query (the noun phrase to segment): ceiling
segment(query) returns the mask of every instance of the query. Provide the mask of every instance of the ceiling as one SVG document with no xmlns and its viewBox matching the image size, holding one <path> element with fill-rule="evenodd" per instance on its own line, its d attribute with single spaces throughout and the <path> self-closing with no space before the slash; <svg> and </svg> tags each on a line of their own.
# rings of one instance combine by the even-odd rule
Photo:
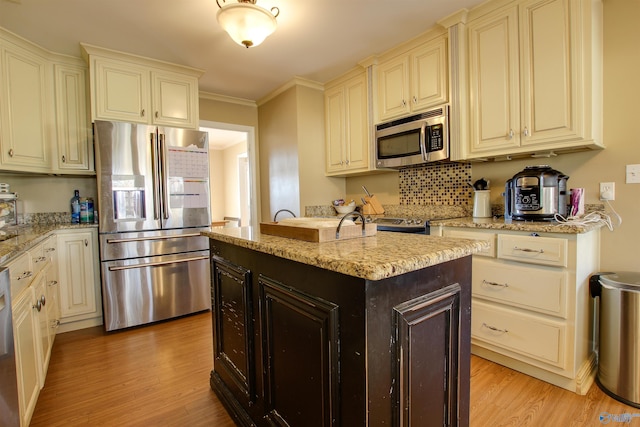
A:
<svg viewBox="0 0 640 427">
<path fill-rule="evenodd" d="M 257 101 L 297 76 L 324 84 L 354 67 L 360 60 L 385 51 L 424 32 L 435 25 L 435 21 L 460 9 L 478 4 L 481 0 L 258 0 L 257 5 L 268 9 L 279 7 L 278 30 L 259 46 L 247 49 L 234 43 L 216 21 L 217 3 L 213 0 L 0 0 L 0 26 L 13 32 L 51 51 L 76 56 L 81 56 L 80 42 L 189 66 L 204 70 L 200 82 L 200 91 Z"/>
</svg>

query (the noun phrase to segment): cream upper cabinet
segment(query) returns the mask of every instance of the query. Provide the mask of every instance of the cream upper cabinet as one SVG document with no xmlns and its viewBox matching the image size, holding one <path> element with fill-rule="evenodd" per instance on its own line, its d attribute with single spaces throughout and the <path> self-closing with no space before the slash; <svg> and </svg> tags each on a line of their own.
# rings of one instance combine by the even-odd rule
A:
<svg viewBox="0 0 640 427">
<path fill-rule="evenodd" d="M 507 7 L 486 11 L 493 3 L 487 3 L 476 13 L 471 13 L 468 25 L 469 121 L 470 137 L 465 157 L 469 159 L 496 156 L 503 156 L 587 147 L 594 148 L 602 146 L 601 129 L 601 74 L 599 70 L 601 60 L 598 23 L 601 18 L 598 2 L 575 0 L 527 0 L 508 3 Z"/>
<path fill-rule="evenodd" d="M 370 134 L 369 130 L 368 85 L 367 73 L 363 70 L 348 78 L 335 81 L 328 85 L 325 90 L 326 170 L 326 175 L 338 176 L 370 170 L 371 160 L 369 138 Z"/>
<path fill-rule="evenodd" d="M 90 125 L 86 107 L 86 67 L 81 59 L 52 53 L 0 27 L 0 170 L 23 172 L 90 175 L 94 173 Z"/>
<path fill-rule="evenodd" d="M 415 112 L 419 112 L 433 106 L 448 102 L 448 74 L 446 37 L 440 36 L 394 58 L 382 62 L 378 67 L 378 122 Z"/>
<path fill-rule="evenodd" d="M 92 133 L 90 129 L 86 92 L 87 67 L 83 65 L 56 63 L 54 67 L 56 106 L 57 152 L 56 160 L 52 163 L 53 168 L 66 173 L 94 171 Z"/>
<path fill-rule="evenodd" d="M 112 120 L 198 129 L 198 79 L 202 71 L 191 68 L 149 59 L 88 45 L 82 44 L 83 49 L 89 63 L 91 88 L 91 120 Z"/>
<path fill-rule="evenodd" d="M 53 102 L 50 66 L 47 60 L 30 50 L 6 40 L 0 39 L 0 82 L 1 88 L 0 111 L 1 126 L 0 143 L 0 167 L 3 170 L 35 172 L 45 172 L 50 170 L 50 147 L 54 137 L 50 120 L 53 114 Z"/>
</svg>

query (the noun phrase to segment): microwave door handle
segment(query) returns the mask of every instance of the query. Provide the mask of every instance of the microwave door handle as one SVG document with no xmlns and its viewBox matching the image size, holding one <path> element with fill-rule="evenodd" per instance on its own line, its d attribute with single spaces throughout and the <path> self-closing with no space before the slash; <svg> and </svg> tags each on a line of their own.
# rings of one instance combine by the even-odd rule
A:
<svg viewBox="0 0 640 427">
<path fill-rule="evenodd" d="M 428 151 L 428 147 L 426 139 L 427 135 L 426 129 L 428 124 L 424 123 L 421 125 L 420 134 L 420 141 L 422 156 L 424 161 L 430 161 L 430 151 Z"/>
</svg>

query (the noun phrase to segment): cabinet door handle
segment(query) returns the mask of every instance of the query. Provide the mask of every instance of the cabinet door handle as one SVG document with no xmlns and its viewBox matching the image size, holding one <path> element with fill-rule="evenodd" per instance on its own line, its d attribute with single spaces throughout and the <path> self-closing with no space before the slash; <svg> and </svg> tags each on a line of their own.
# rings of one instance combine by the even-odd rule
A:
<svg viewBox="0 0 640 427">
<path fill-rule="evenodd" d="M 508 330 L 506 329 L 500 329 L 494 326 L 490 325 L 487 324 L 483 322 L 482 325 L 482 327 L 486 328 L 492 331 L 502 333 L 508 333 Z"/>
<path fill-rule="evenodd" d="M 500 283 L 489 281 L 483 279 L 481 284 L 485 284 L 490 286 L 497 287 L 505 288 L 509 287 L 507 283 L 502 284 Z"/>
<path fill-rule="evenodd" d="M 62 162 L 65 163 L 66 163 L 66 159 L 65 155 L 62 155 Z"/>
<path fill-rule="evenodd" d="M 525 127 L 523 133 L 525 137 L 529 136 L 529 131 L 527 127 Z"/>
<path fill-rule="evenodd" d="M 88 241 L 86 238 L 84 241 L 86 248 L 88 245 Z"/>
<path fill-rule="evenodd" d="M 52 252 L 56 250 L 55 248 L 49 248 L 45 249 L 45 252 Z"/>
<path fill-rule="evenodd" d="M 54 286 L 58 284 L 57 280 L 53 280 L 49 282 L 49 286 Z"/>
<path fill-rule="evenodd" d="M 417 101 L 418 101 L 416 96 L 413 96 L 413 99 L 412 97 L 414 105 L 417 105 Z"/>
<path fill-rule="evenodd" d="M 40 300 L 41 306 L 43 306 L 43 308 L 46 304 L 46 299 L 45 295 L 41 295 Z"/>
<path fill-rule="evenodd" d="M 346 165 L 349 165 L 349 160 L 347 160 L 345 161 Z"/>
<path fill-rule="evenodd" d="M 141 112 L 141 117 L 145 117 L 145 109 L 142 109 Z"/>
<path fill-rule="evenodd" d="M 40 300 L 36 300 L 36 303 L 31 307 L 39 312 L 41 311 L 42 307 L 41 301 Z"/>
<path fill-rule="evenodd" d="M 34 274 L 30 271 L 24 271 L 18 278 L 17 276 L 17 280 L 20 280 L 31 277 Z"/>
<path fill-rule="evenodd" d="M 8 154 L 11 157 L 15 156 L 14 155 L 14 151 L 13 149 L 9 149 Z"/>
<path fill-rule="evenodd" d="M 508 138 L 509 140 L 513 139 L 514 135 L 514 133 L 513 129 L 510 129 L 509 133 L 508 134 Z"/>
<path fill-rule="evenodd" d="M 516 247 L 512 248 L 514 249 L 512 250 L 525 252 L 532 253 L 540 253 L 540 254 L 544 253 L 544 250 L 542 249 L 536 249 L 524 248 L 520 248 L 516 246 Z"/>
<path fill-rule="evenodd" d="M 159 117 L 159 113 L 157 110 L 155 113 L 155 118 L 158 118 Z"/>
<path fill-rule="evenodd" d="M 406 100 L 403 99 L 402 102 L 402 107 L 406 107 L 407 103 Z"/>
</svg>

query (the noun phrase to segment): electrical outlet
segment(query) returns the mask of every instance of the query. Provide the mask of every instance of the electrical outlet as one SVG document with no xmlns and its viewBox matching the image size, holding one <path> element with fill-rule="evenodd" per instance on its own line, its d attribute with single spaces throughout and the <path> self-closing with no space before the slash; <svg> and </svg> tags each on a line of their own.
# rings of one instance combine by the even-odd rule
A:
<svg viewBox="0 0 640 427">
<path fill-rule="evenodd" d="M 615 182 L 603 182 L 601 183 L 600 184 L 600 200 L 615 200 Z"/>
</svg>

